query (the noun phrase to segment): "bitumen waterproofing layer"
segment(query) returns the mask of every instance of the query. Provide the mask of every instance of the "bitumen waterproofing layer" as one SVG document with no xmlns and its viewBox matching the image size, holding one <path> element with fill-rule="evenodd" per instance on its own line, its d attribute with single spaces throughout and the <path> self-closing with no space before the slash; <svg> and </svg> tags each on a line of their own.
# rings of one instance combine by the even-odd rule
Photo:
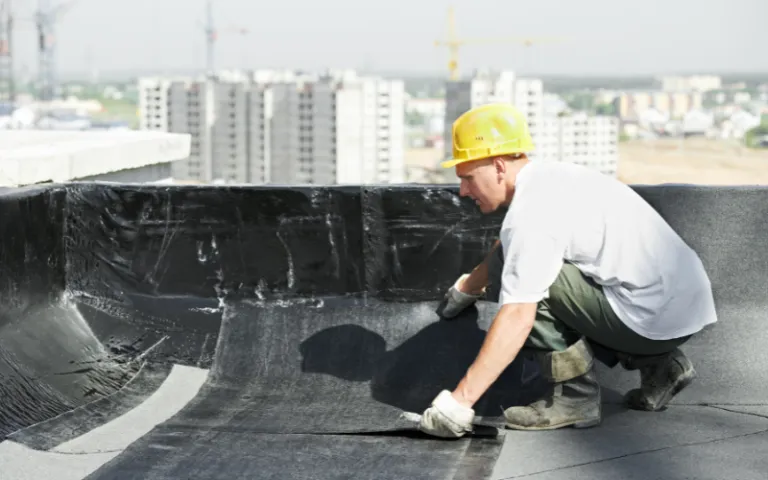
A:
<svg viewBox="0 0 768 480">
<path fill-rule="evenodd" d="M 352 478 L 489 479 L 765 479 L 768 466 L 768 362 L 766 316 L 768 189 L 758 187 L 634 186 L 702 257 L 713 284 L 719 320 L 683 346 L 699 375 L 662 413 L 627 410 L 620 398 L 639 383 L 638 373 L 599 365 L 603 404 L 603 423 L 591 429 L 525 432 L 503 429 L 502 408 L 530 402 L 545 390 L 536 363 L 521 354 L 476 406 L 476 432 L 459 440 L 434 439 L 419 432 L 408 412 L 421 413 L 440 390 L 453 388 L 474 358 L 498 306 L 484 300 L 451 321 L 439 318 L 434 310 L 451 282 L 481 261 L 495 239 L 503 212 L 483 216 L 451 186 L 246 187 L 73 184 L 0 190 L 1 224 L 0 261 L 4 272 L 0 298 L 0 479 Z"/>
</svg>

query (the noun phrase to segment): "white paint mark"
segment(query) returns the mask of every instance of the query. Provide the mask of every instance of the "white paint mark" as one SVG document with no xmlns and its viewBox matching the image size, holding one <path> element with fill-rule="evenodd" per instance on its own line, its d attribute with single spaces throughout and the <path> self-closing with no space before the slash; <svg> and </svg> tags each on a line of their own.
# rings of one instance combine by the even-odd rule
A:
<svg viewBox="0 0 768 480">
<path fill-rule="evenodd" d="M 215 291 L 217 296 L 218 304 L 217 311 L 223 311 L 225 304 L 224 297 L 225 299 L 226 292 L 222 286 L 224 278 L 223 270 L 220 268 L 216 270 L 217 282 L 214 286 Z"/>
<path fill-rule="evenodd" d="M 201 241 L 197 241 L 197 257 L 199 262 L 204 264 L 207 260 L 207 256 L 203 251 L 203 242 Z"/>
<path fill-rule="evenodd" d="M 293 288 L 295 281 L 295 275 L 292 254 L 287 244 L 282 236 L 280 232 L 277 232 L 277 236 L 281 242 L 285 249 L 287 257 L 288 265 L 287 277 L 288 281 L 288 288 Z"/>
<path fill-rule="evenodd" d="M 263 278 L 261 279 L 260 279 L 257 285 L 254 290 L 254 293 L 259 300 L 263 302 L 265 299 L 263 292 L 266 288 L 266 282 Z"/>
<path fill-rule="evenodd" d="M 157 342 L 145 350 L 144 352 L 134 359 L 134 361 L 140 361 L 144 359 L 149 353 L 161 344 L 170 337 L 167 335 L 165 335 Z"/>
<path fill-rule="evenodd" d="M 220 312 L 220 308 L 206 307 L 196 307 L 188 309 L 193 312 L 201 312 L 205 313 L 214 314 Z"/>
<path fill-rule="evenodd" d="M 340 262 L 338 250 L 336 244 L 333 233 L 333 226 L 330 213 L 326 215 L 326 224 L 328 228 L 328 236 L 330 245 L 331 245 L 335 271 L 334 272 L 336 278 L 340 278 Z"/>
</svg>

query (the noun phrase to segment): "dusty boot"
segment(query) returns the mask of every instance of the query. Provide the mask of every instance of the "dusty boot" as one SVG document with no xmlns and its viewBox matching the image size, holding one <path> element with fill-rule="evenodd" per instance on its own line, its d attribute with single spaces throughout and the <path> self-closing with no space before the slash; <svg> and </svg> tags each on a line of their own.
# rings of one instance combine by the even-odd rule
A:
<svg viewBox="0 0 768 480">
<path fill-rule="evenodd" d="M 517 406 L 506 409 L 504 413 L 507 428 L 522 430 L 546 430 L 572 426 L 576 428 L 593 427 L 601 422 L 601 402 L 600 389 L 594 368 L 594 358 L 586 339 L 582 338 L 564 351 L 547 353 L 540 355 L 543 376 L 553 383 L 553 391 L 550 397 L 535 402 L 527 406 Z"/>
<path fill-rule="evenodd" d="M 692 382 L 696 376 L 696 372 L 691 362 L 678 348 L 668 354 L 649 357 L 635 357 L 627 355 L 620 355 L 622 365 L 628 370 L 640 369 L 641 381 L 641 388 L 629 391 L 625 396 L 625 402 L 629 408 L 648 411 L 658 411 L 663 409 L 672 398 Z"/>
</svg>

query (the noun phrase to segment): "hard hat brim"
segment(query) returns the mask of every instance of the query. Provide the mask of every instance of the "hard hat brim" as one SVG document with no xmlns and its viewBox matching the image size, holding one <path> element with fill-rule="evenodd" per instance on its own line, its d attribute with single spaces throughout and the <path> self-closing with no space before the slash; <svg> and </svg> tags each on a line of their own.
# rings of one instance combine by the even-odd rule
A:
<svg viewBox="0 0 768 480">
<path fill-rule="evenodd" d="M 521 153 L 526 153 L 530 152 L 534 150 L 532 146 L 529 148 L 524 148 L 516 149 L 513 151 L 503 151 L 486 155 L 469 158 L 456 158 L 444 161 L 439 164 L 444 168 L 451 168 L 459 164 L 491 158 L 506 155 L 513 155 Z"/>
<path fill-rule="evenodd" d="M 480 160 L 478 159 L 450 159 L 452 160 L 447 160 L 440 163 L 441 167 L 446 168 L 451 168 L 459 164 L 469 162 L 469 161 Z"/>
</svg>

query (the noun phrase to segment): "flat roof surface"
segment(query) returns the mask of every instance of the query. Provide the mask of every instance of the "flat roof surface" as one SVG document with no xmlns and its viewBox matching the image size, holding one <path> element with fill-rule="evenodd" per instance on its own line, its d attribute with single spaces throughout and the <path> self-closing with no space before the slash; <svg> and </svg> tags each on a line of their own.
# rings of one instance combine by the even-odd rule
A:
<svg viewBox="0 0 768 480">
<path fill-rule="evenodd" d="M 64 182 L 90 176 L 184 159 L 190 155 L 191 138 L 189 134 L 170 133 L 155 131 L 57 131 L 35 130 L 0 130 L 0 186 L 19 186 L 45 182 Z"/>
<path fill-rule="evenodd" d="M 6 189 L 0 197 L 6 234 L 0 242 L 4 278 L 0 291 L 0 480 L 56 480 L 289 478 L 293 479 L 451 480 L 625 480 L 765 480 L 768 463 L 768 361 L 765 286 L 768 282 L 768 249 L 764 249 L 768 203 L 768 187 L 634 186 L 699 254 L 710 275 L 719 321 L 699 332 L 681 348 L 696 367 L 697 379 L 672 399 L 665 412 L 628 410 L 621 397 L 640 383 L 639 372 L 597 363 L 603 421 L 594 428 L 527 432 L 488 428 L 503 422 L 502 409 L 543 397 L 541 365 L 519 354 L 475 406 L 478 428 L 472 436 L 450 441 L 418 434 L 414 420 L 441 390 L 454 388 L 475 358 L 500 305 L 484 299 L 452 319 L 440 319 L 435 310 L 448 286 L 485 256 L 500 222 L 498 217 L 476 214 L 475 205 L 459 198 L 457 186 L 273 187 L 158 186 L 85 183 L 57 188 Z"/>
</svg>

